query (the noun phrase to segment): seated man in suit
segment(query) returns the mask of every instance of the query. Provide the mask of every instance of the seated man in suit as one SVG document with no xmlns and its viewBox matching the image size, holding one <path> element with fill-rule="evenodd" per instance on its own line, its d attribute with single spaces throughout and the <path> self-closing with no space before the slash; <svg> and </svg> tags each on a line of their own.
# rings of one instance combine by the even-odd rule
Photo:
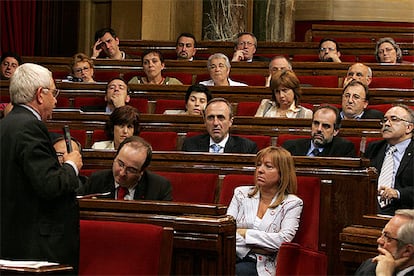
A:
<svg viewBox="0 0 414 276">
<path fill-rule="evenodd" d="M 336 40 L 328 38 L 325 38 L 320 40 L 319 46 L 318 51 L 319 49 L 319 60 L 322 62 L 341 62 L 340 57 L 341 55 L 338 42 Z"/>
<path fill-rule="evenodd" d="M 233 136 L 229 134 L 229 130 L 233 122 L 233 113 L 231 104 L 225 98 L 214 98 L 208 102 L 204 114 L 204 122 L 208 133 L 192 137 L 186 138 L 184 141 L 182 148 L 183 151 L 198 152 L 227 153 L 239 153 L 256 154 L 258 150 L 256 143 L 248 139 L 237 136 Z"/>
<path fill-rule="evenodd" d="M 194 35 L 190 33 L 181 33 L 177 39 L 176 44 L 176 48 L 177 60 L 180 60 L 193 61 L 196 53 L 196 40 Z"/>
<path fill-rule="evenodd" d="M 371 68 L 362 63 L 353 63 L 348 69 L 347 74 L 344 80 L 343 87 L 344 87 L 350 82 L 353 80 L 357 80 L 363 83 L 368 86 L 371 83 L 372 79 L 372 72 Z"/>
<path fill-rule="evenodd" d="M 377 110 L 373 109 L 367 109 L 369 101 L 369 90 L 367 85 L 357 80 L 353 80 L 347 84 L 343 90 L 342 99 L 342 109 L 340 113 L 342 119 L 383 119 L 383 113 Z"/>
<path fill-rule="evenodd" d="M 414 209 L 399 209 L 391 219 L 384 227 L 381 236 L 377 239 L 379 255 L 362 263 L 354 275 L 414 275 Z"/>
<path fill-rule="evenodd" d="M 257 39 L 253 33 L 247 32 L 242 32 L 237 35 L 237 39 L 235 42 L 235 51 L 232 58 L 232 62 L 236 62 L 243 61 L 247 62 L 258 61 L 269 61 L 269 59 L 264 57 L 256 56 L 253 55 L 256 53 L 257 45 Z"/>
<path fill-rule="evenodd" d="M 103 112 L 112 113 L 114 109 L 119 107 L 124 106 L 130 101 L 129 90 L 128 86 L 124 79 L 120 77 L 116 77 L 109 81 L 106 88 L 105 102 L 108 104 L 105 106 L 81 106 L 81 110 L 85 112 Z"/>
<path fill-rule="evenodd" d="M 355 148 L 353 143 L 337 136 L 339 132 L 341 120 L 338 109 L 336 107 L 329 105 L 321 105 L 313 114 L 311 133 L 311 138 L 288 140 L 281 145 L 295 156 L 311 156 L 342 157 L 355 157 Z"/>
<path fill-rule="evenodd" d="M 288 59 L 285 56 L 281 55 L 277 55 L 279 56 L 274 56 L 269 63 L 269 74 L 266 78 L 266 82 L 265 85 L 266 87 L 270 87 L 270 83 L 273 72 L 274 73 L 278 71 L 285 70 L 292 70 L 292 66 Z"/>
<path fill-rule="evenodd" d="M 87 195 L 99 193 L 104 194 L 99 197 L 104 197 L 121 200 L 172 200 L 172 188 L 170 182 L 165 178 L 151 172 L 146 169 L 150 164 L 152 156 L 152 149 L 149 143 L 137 136 L 132 136 L 125 139 L 119 147 L 113 163 L 112 170 L 111 169 L 96 172 L 91 175 L 83 188 L 78 191 L 78 195 Z"/>
<path fill-rule="evenodd" d="M 380 214 L 393 215 L 396 209 L 406 208 L 410 209 L 414 209 L 414 143 L 413 139 L 414 123 L 414 111 L 407 106 L 399 104 L 389 109 L 384 116 L 381 129 L 383 140 L 372 142 L 368 145 L 365 156 L 370 159 L 371 165 L 377 169 L 379 175 L 378 180 L 378 210 Z"/>
<path fill-rule="evenodd" d="M 130 56 L 123 51 L 120 50 L 119 45 L 120 41 L 118 36 L 112 28 L 104 28 L 99 30 L 95 34 L 95 42 L 92 48 L 93 52 L 91 58 L 95 59 L 99 57 L 105 57 L 109 59 L 120 60 L 131 58 Z"/>
</svg>

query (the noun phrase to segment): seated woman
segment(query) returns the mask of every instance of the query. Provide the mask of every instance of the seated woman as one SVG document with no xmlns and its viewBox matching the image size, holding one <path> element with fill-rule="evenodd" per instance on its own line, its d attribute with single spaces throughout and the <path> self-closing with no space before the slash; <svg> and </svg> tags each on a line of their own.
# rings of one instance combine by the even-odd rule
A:
<svg viewBox="0 0 414 276">
<path fill-rule="evenodd" d="M 402 61 L 402 52 L 400 48 L 396 42 L 392 38 L 388 37 L 384 37 L 384 38 L 379 39 L 376 44 L 375 56 L 378 63 L 383 63 L 395 64 L 403 62 Z"/>
<path fill-rule="evenodd" d="M 199 82 L 202 84 L 208 86 L 246 86 L 248 85 L 240 82 L 234 81 L 229 78 L 231 66 L 229 60 L 227 56 L 221 53 L 215 53 L 208 58 L 207 64 L 207 68 L 210 75 L 210 80 Z"/>
<path fill-rule="evenodd" d="M 93 60 L 86 55 L 82 53 L 78 53 L 73 56 L 73 59 L 71 65 L 72 75 L 68 76 L 68 80 L 76 82 L 94 83 L 96 81 L 93 79 L 94 71 L 94 65 Z"/>
<path fill-rule="evenodd" d="M 92 145 L 92 149 L 96 149 L 117 150 L 121 142 L 126 138 L 134 135 L 135 136 L 139 135 L 140 129 L 140 121 L 139 114 L 138 110 L 134 107 L 127 105 L 120 107 L 116 108 L 111 114 L 109 120 L 106 124 L 105 130 L 107 137 L 111 140 L 96 142 Z"/>
<path fill-rule="evenodd" d="M 162 77 L 162 71 L 165 67 L 164 58 L 162 54 L 159 50 L 150 49 L 143 52 L 142 61 L 143 70 L 146 76 L 144 77 L 134 76 L 127 84 L 147 84 L 168 85 L 182 85 L 182 82 L 175 78 L 171 77 Z"/>
<path fill-rule="evenodd" d="M 166 110 L 163 114 L 172 114 L 195 115 L 202 115 L 203 112 L 208 101 L 212 100 L 212 95 L 210 91 L 209 91 L 207 87 L 201 84 L 194 84 L 189 87 L 186 93 L 185 98 L 185 110 Z"/>
<path fill-rule="evenodd" d="M 282 243 L 292 241 L 299 227 L 300 216 L 303 208 L 303 201 L 295 195 L 297 188 L 297 182 L 293 158 L 288 151 L 280 147 L 271 146 L 258 151 L 256 159 L 255 186 L 241 186 L 236 188 L 226 214 L 235 217 L 237 227 L 236 236 L 236 275 L 275 275 L 276 267 L 275 259 Z"/>
<path fill-rule="evenodd" d="M 313 111 L 299 105 L 301 93 L 300 83 L 298 78 L 292 70 L 281 70 L 273 73 L 270 84 L 272 91 L 272 100 L 266 99 L 262 100 L 260 105 L 254 117 L 276 117 L 299 118 L 312 118 Z"/>
</svg>

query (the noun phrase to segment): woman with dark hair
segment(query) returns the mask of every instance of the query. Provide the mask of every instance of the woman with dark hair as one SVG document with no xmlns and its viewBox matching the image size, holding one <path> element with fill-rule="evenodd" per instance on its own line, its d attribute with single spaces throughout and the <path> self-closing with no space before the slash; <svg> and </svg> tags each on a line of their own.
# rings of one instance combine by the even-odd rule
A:
<svg viewBox="0 0 414 276">
<path fill-rule="evenodd" d="M 95 142 L 92 146 L 93 149 L 98 149 L 117 150 L 121 142 L 126 138 L 132 136 L 138 136 L 140 131 L 140 121 L 139 114 L 138 110 L 134 107 L 127 105 L 120 107 L 115 109 L 111 114 L 109 120 L 106 125 L 105 131 L 109 140 L 105 141 Z"/>
<path fill-rule="evenodd" d="M 171 77 L 162 77 L 162 71 L 165 67 L 164 59 L 162 54 L 159 50 L 152 49 L 144 51 L 142 58 L 142 62 L 143 70 L 146 76 L 144 77 L 134 76 L 127 84 L 147 84 L 168 85 L 182 85 L 182 82 L 175 78 Z"/>
<path fill-rule="evenodd" d="M 313 111 L 300 105 L 299 104 L 301 94 L 300 81 L 292 70 L 279 70 L 272 74 L 270 85 L 272 92 L 272 100 L 266 99 L 262 100 L 260 105 L 255 115 L 257 117 L 276 117 L 299 118 L 312 118 Z"/>
<path fill-rule="evenodd" d="M 256 159 L 256 168 L 254 178 L 254 186 L 241 186 L 236 188 L 226 214 L 233 216 L 236 222 L 236 275 L 275 275 L 277 253 L 282 243 L 292 241 L 299 227 L 300 218 L 303 206 L 303 201 L 295 195 L 297 191 L 297 178 L 293 158 L 288 151 L 280 147 L 271 146 L 258 151 Z"/>
<path fill-rule="evenodd" d="M 212 99 L 212 95 L 208 88 L 204 85 L 200 84 L 194 84 L 189 87 L 186 93 L 185 98 L 185 110 L 166 110 L 163 114 L 173 114 L 194 115 L 202 115 L 205 108 L 208 102 Z"/>
</svg>

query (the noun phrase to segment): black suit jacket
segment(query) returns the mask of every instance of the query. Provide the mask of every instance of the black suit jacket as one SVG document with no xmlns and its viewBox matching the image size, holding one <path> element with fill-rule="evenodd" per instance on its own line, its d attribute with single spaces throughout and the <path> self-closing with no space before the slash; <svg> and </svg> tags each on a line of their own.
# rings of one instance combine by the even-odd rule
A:
<svg viewBox="0 0 414 276">
<path fill-rule="evenodd" d="M 163 200 L 168 201 L 172 200 L 172 189 L 171 185 L 169 181 L 163 177 L 146 170 L 143 174 L 138 184 L 135 189 L 134 200 Z M 108 198 L 115 199 L 115 182 L 112 170 L 104 170 L 93 173 L 88 179 L 87 183 L 78 192 L 79 195 L 86 195 L 90 194 L 110 192 L 110 195 L 106 196 L 102 196 L 102 198 Z"/>
<path fill-rule="evenodd" d="M 228 140 L 225 146 L 224 151 L 226 153 L 239 153 L 252 154 L 256 154 L 258 150 L 256 143 L 248 139 L 242 137 L 236 136 L 232 136 L 230 135 Z M 184 141 L 182 148 L 183 151 L 194 152 L 209 152 L 210 148 L 209 149 L 210 138 L 209 133 L 199 135 L 187 138 Z"/>
<path fill-rule="evenodd" d="M 367 259 L 369 260 L 364 261 L 357 270 L 354 275 L 357 276 L 376 276 L 376 268 L 377 264 L 376 262 L 372 262 L 372 259 Z M 414 270 L 411 270 L 404 275 L 409 276 L 413 276 L 414 274 Z M 395 272 L 394 275 L 396 274 Z"/>
<path fill-rule="evenodd" d="M 326 145 L 323 150 L 319 156 L 324 157 L 355 157 L 355 148 L 353 143 L 340 137 L 335 136 L 332 141 L 332 142 Z M 288 140 L 283 143 L 282 147 L 286 149 L 294 156 L 305 156 L 309 150 L 311 146 L 311 140 L 306 138 L 304 139 L 300 139 Z"/>
<path fill-rule="evenodd" d="M 394 215 L 395 210 L 405 208 L 414 209 L 414 141 L 412 138 L 410 143 L 406 149 L 395 177 L 394 188 L 400 192 L 400 199 L 395 199 L 383 209 L 378 206 L 380 214 Z M 369 144 L 365 154 L 365 157 L 369 158 L 371 162 L 371 166 L 376 167 L 379 176 L 380 174 L 385 154 L 387 143 L 385 139 L 380 141 L 376 141 Z"/>
<path fill-rule="evenodd" d="M 362 114 L 361 119 L 383 119 L 384 115 L 381 111 L 373 109 L 365 109 L 363 115 Z"/>
<path fill-rule="evenodd" d="M 1 190 L 0 195 L 1 199 L 1 242 L 0 257 L 6 259 L 44 260 L 72 265 L 77 269 L 79 256 L 79 209 L 75 191 L 78 187 L 79 181 L 73 168 L 67 164 L 60 165 L 53 147 L 45 124 L 37 119 L 32 112 L 19 105 L 15 105 L 10 114 L 0 121 L 1 158 L 0 162 L 1 172 Z"/>
</svg>

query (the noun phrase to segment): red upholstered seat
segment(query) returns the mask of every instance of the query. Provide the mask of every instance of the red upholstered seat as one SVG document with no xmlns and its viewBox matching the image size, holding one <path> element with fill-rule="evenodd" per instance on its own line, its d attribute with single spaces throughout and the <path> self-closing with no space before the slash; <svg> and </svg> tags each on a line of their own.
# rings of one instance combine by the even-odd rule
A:
<svg viewBox="0 0 414 276">
<path fill-rule="evenodd" d="M 239 134 L 235 136 L 239 136 L 250 140 L 256 143 L 258 149 L 260 150 L 267 147 L 271 145 L 271 138 L 270 136 L 262 135 L 241 135 Z"/>
<path fill-rule="evenodd" d="M 173 234 L 173 229 L 155 225 L 112 221 L 80 220 L 80 252 L 79 275 L 169 275 L 171 267 Z"/>
<path fill-rule="evenodd" d="M 94 73 L 94 80 L 100 82 L 108 82 L 112 79 L 120 76 L 120 73 L 118 71 L 104 70 L 95 70 Z"/>
<path fill-rule="evenodd" d="M 345 137 L 341 137 L 347 140 L 352 142 L 353 143 L 355 148 L 355 152 L 357 155 L 358 156 L 360 155 L 361 141 L 361 137 L 353 136 L 343 136 Z"/>
<path fill-rule="evenodd" d="M 380 137 L 366 137 L 362 139 L 360 151 L 362 156 L 366 151 L 366 148 L 367 150 L 369 144 L 374 141 L 382 140 L 384 138 Z"/>
<path fill-rule="evenodd" d="M 322 252 L 306 248 L 298 244 L 294 243 L 283 243 L 280 248 L 277 256 L 277 260 L 276 275 L 280 276 L 305 275 L 327 275 L 327 255 Z"/>
<path fill-rule="evenodd" d="M 258 102 L 239 102 L 237 105 L 237 111 L 236 115 L 239 116 L 253 116 L 255 115 L 257 110 L 260 105 L 260 104 L 259 100 Z"/>
<path fill-rule="evenodd" d="M 177 138 L 178 134 L 175 132 L 168 132 L 164 131 L 160 132 L 142 131 L 139 136 L 141 137 L 150 143 L 154 151 L 173 151 L 177 150 Z"/>
<path fill-rule="evenodd" d="M 69 70 L 67 71 L 55 71 L 55 69 L 52 73 L 53 79 L 57 79 L 59 80 L 66 79 L 66 77 L 70 74 Z"/>
<path fill-rule="evenodd" d="M 104 130 L 102 129 L 96 129 L 93 131 L 92 138 L 92 144 L 99 141 L 103 141 L 108 140 L 108 138 Z"/>
<path fill-rule="evenodd" d="M 104 97 L 105 96 L 99 97 L 79 97 L 79 96 L 74 99 L 74 106 L 75 108 L 79 108 L 83 106 L 105 106 L 106 104 Z"/>
<path fill-rule="evenodd" d="M 123 77 L 126 82 L 129 82 L 134 76 L 138 76 L 142 77 L 146 75 L 145 74 L 143 71 L 136 71 L 132 72 L 127 72 L 123 74 Z"/>
<path fill-rule="evenodd" d="M 66 108 L 71 107 L 71 105 L 68 97 L 57 97 L 57 102 L 56 107 L 61 108 Z"/>
<path fill-rule="evenodd" d="M 157 174 L 161 175 L 170 180 L 172 187 L 172 194 L 174 202 L 201 203 L 209 203 L 211 204 L 215 202 L 215 192 L 218 180 L 218 174 L 202 173 L 192 173 L 170 172 L 157 172 Z"/>
<path fill-rule="evenodd" d="M 385 114 L 387 110 L 391 108 L 394 105 L 390 104 L 378 104 L 376 105 L 369 105 L 368 104 L 367 109 L 374 109 L 380 111 Z"/>
<path fill-rule="evenodd" d="M 141 98 L 137 98 L 131 97 L 129 102 L 128 104 L 138 109 L 139 113 L 148 113 L 148 100 L 146 99 Z"/>
<path fill-rule="evenodd" d="M 196 83 L 203 82 L 201 81 L 206 81 L 210 79 L 210 75 L 208 74 L 197 74 L 196 79 Z"/>
<path fill-rule="evenodd" d="M 319 58 L 318 55 L 314 54 L 311 55 L 307 54 L 298 54 L 293 56 L 293 61 L 296 62 L 319 62 Z M 316 49 L 315 50 L 316 52 Z"/>
<path fill-rule="evenodd" d="M 376 59 L 374 54 L 370 55 L 358 55 L 357 58 L 357 62 L 366 63 L 377 63 Z M 373 50 L 374 52 L 374 49 Z"/>
<path fill-rule="evenodd" d="M 164 75 L 167 76 L 175 78 L 179 80 L 185 85 L 191 85 L 192 83 L 192 79 L 193 75 L 190 73 L 176 72 L 168 72 Z"/>
<path fill-rule="evenodd" d="M 413 79 L 409 77 L 373 77 L 371 82 L 369 86 L 371 88 L 409 88 L 413 89 Z"/>
<path fill-rule="evenodd" d="M 266 78 L 264 75 L 256 74 L 231 74 L 230 78 L 234 81 L 238 81 L 239 82 L 244 83 L 250 86 L 264 86 L 266 82 Z"/>
<path fill-rule="evenodd" d="M 86 139 L 87 135 L 86 134 L 86 130 L 72 129 L 70 129 L 70 131 L 71 137 L 72 137 L 78 141 L 81 145 L 83 149 L 84 148 L 86 143 Z M 49 132 L 58 133 L 63 135 L 63 130 L 61 129 L 51 129 L 53 130 L 49 130 Z"/>
<path fill-rule="evenodd" d="M 310 134 L 308 135 L 302 135 L 286 134 L 282 134 L 277 137 L 277 144 L 278 146 L 282 146 L 285 141 L 295 139 L 310 138 Z"/>
<path fill-rule="evenodd" d="M 302 246 L 316 250 L 318 250 L 319 244 L 319 222 L 320 200 L 320 177 L 297 176 L 298 189 L 297 194 L 304 202 L 299 228 L 293 241 L 298 243 Z M 219 195 L 219 203 L 222 204 L 228 205 L 232 198 L 235 188 L 239 186 L 247 186 L 254 185 L 254 175 L 241 175 L 229 174 L 224 177 Z"/>
<path fill-rule="evenodd" d="M 153 113 L 158 114 L 162 114 L 166 111 L 164 110 L 185 110 L 185 100 L 174 100 L 162 99 L 158 99 L 156 102 L 155 112 Z"/>
<path fill-rule="evenodd" d="M 308 85 L 315 87 L 324 87 L 337 88 L 338 86 L 338 77 L 336 76 L 300 76 L 299 74 L 298 78 L 302 86 L 310 86 Z"/>
</svg>

